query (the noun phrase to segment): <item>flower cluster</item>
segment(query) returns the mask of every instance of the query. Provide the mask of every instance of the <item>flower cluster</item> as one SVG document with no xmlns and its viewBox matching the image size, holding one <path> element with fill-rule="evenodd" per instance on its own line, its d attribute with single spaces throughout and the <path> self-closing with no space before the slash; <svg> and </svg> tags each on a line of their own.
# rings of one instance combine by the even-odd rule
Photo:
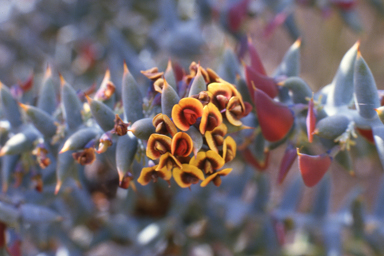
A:
<svg viewBox="0 0 384 256">
<path fill-rule="evenodd" d="M 197 183 L 202 180 L 201 187 L 205 186 L 211 181 L 218 187 L 221 183 L 221 176 L 225 176 L 231 172 L 231 168 L 220 169 L 236 156 L 236 142 L 232 137 L 227 135 L 227 126 L 242 126 L 240 119 L 248 114 L 251 108 L 244 102 L 236 87 L 220 78 L 215 72 L 209 69 L 206 70 L 196 63 L 192 63 L 190 67 L 190 74 L 184 76 L 180 82 L 181 86 L 174 87 L 167 82 L 162 73 L 155 68 L 141 72 L 153 81 L 153 89 L 161 94 L 162 111 L 153 118 L 152 123 L 155 128 L 155 133 L 151 134 L 147 142 L 146 155 L 150 160 L 150 166 L 142 169 L 138 182 L 143 185 L 147 185 L 152 179 L 155 183 L 159 177 L 165 180 L 169 183 L 172 176 L 179 186 L 185 188 Z M 185 95 L 180 99 L 171 98 L 181 94 Z M 174 102 L 171 108 L 166 107 Z"/>
</svg>

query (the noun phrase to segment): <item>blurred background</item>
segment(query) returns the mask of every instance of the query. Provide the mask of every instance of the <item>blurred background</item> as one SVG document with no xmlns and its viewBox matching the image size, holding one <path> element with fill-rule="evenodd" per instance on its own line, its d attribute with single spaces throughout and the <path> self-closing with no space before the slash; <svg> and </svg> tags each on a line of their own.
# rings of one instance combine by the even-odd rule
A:
<svg viewBox="0 0 384 256">
<path fill-rule="evenodd" d="M 297 39 L 301 38 L 301 77 L 316 91 L 330 83 L 345 52 L 357 41 L 361 42 L 360 49 L 375 78 L 378 88 L 384 89 L 384 2 L 379 0 L 134 0 L 0 0 L 0 80 L 8 86 L 23 83 L 34 73 L 34 92 L 38 91 L 47 65 L 51 66 L 57 79 L 59 71 L 74 88 L 85 90 L 95 83 L 99 85 L 107 68 L 111 69 L 111 79 L 118 89 L 121 83 L 124 60 L 139 84 L 149 83 L 140 71 L 155 67 L 164 70 L 169 59 L 187 70 L 192 61 L 200 62 L 203 67 L 219 69 L 226 49 L 232 49 L 239 60 L 249 61 L 245 49 L 248 35 L 252 40 L 268 73 L 271 77 L 287 50 Z M 192 191 L 167 188 L 167 184 L 151 184 L 135 193 L 117 188 L 117 177 L 104 170 L 88 170 L 85 175 L 95 183 L 87 189 L 67 188 L 58 198 L 47 188 L 42 194 L 35 191 L 9 192 L 28 201 L 48 206 L 64 217 L 61 223 L 23 226 L 10 231 L 11 240 L 22 241 L 20 255 L 189 255 L 193 256 L 234 255 L 383 255 L 383 230 L 371 227 L 362 240 L 360 214 L 362 202 L 356 189 L 358 185 L 366 189 L 362 194 L 369 213 L 377 202 L 382 172 L 375 149 L 366 150 L 374 155 L 367 160 L 354 161 L 356 177 L 351 176 L 339 166 L 335 166 L 317 189 L 303 189 L 296 162 L 283 185 L 276 185 L 277 174 L 284 149 L 278 148 L 270 154 L 270 166 L 262 173 L 258 172 L 239 157 L 230 164 L 235 169 L 219 188 L 211 186 L 203 189 L 193 187 Z M 352 227 L 348 232 L 343 229 L 343 224 Z"/>
</svg>

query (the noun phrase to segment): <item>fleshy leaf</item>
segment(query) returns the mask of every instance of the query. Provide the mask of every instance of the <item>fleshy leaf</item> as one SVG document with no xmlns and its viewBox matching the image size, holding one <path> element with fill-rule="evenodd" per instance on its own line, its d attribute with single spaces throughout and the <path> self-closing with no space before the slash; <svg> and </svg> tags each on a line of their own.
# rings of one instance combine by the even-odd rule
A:
<svg viewBox="0 0 384 256">
<path fill-rule="evenodd" d="M 356 108 L 359 114 L 363 117 L 367 119 L 371 119 L 377 116 L 375 109 L 380 107 L 379 97 L 377 92 L 377 88 L 372 74 L 369 68 L 359 52 L 358 51 L 355 63 L 354 80 L 353 79 L 354 87 L 354 95 Z"/>
<path fill-rule="evenodd" d="M 144 117 L 143 110 L 143 102 L 142 98 L 143 98 L 135 79 L 129 71 L 126 65 L 124 65 L 124 71 L 122 83 L 122 99 L 125 117 L 126 121 L 131 122 L 136 122 Z"/>
</svg>

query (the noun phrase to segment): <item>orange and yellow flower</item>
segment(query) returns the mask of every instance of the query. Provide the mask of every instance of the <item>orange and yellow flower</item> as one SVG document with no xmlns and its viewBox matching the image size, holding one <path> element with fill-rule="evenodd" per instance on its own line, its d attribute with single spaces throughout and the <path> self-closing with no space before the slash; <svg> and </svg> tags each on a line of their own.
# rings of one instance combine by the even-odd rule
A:
<svg viewBox="0 0 384 256">
<path fill-rule="evenodd" d="M 204 175 L 202 171 L 195 166 L 188 164 L 183 164 L 182 167 L 183 168 L 175 167 L 173 171 L 173 176 L 176 182 L 180 187 L 185 188 L 189 187 L 193 184 L 197 184 L 200 180 L 204 180 Z"/>
<path fill-rule="evenodd" d="M 187 131 L 191 125 L 195 124 L 199 117 L 203 116 L 203 104 L 198 100 L 194 98 L 184 98 L 179 101 L 179 103 L 174 106 L 172 110 L 172 117 L 173 121 L 178 128 L 183 131 Z"/>
<path fill-rule="evenodd" d="M 232 170 L 232 168 L 227 168 L 225 169 L 224 169 L 214 173 L 206 178 L 200 185 L 201 187 L 205 187 L 208 183 L 212 181 L 216 187 L 221 185 L 221 176 L 225 176 L 229 174 Z"/>
<path fill-rule="evenodd" d="M 220 169 L 225 163 L 223 158 L 217 153 L 211 150 L 209 150 L 205 152 L 199 152 L 196 157 L 192 157 L 190 161 L 190 165 L 196 166 L 198 168 L 204 171 L 205 174 L 209 174 L 214 172 L 214 170 Z"/>
<path fill-rule="evenodd" d="M 147 145 L 146 154 L 149 158 L 153 160 L 157 159 L 162 155 L 166 153 L 171 151 L 171 143 L 172 139 L 169 137 L 165 135 L 157 134 L 151 134 L 148 141 Z"/>
<path fill-rule="evenodd" d="M 162 134 L 165 135 L 170 134 L 172 138 L 177 132 L 177 128 L 167 115 L 160 113 L 153 118 L 153 124 L 156 129 L 156 133 Z"/>
<path fill-rule="evenodd" d="M 166 168 L 163 168 L 159 170 L 156 170 L 158 166 L 156 165 L 151 167 L 146 167 L 142 169 L 141 173 L 137 181 L 142 185 L 146 185 L 152 180 L 154 181 L 152 182 L 157 182 L 158 178 L 168 181 L 170 180 L 172 176 L 172 172 Z"/>
<path fill-rule="evenodd" d="M 222 115 L 219 110 L 213 103 L 210 103 L 203 107 L 203 112 L 199 128 L 201 134 L 205 134 L 206 131 L 210 131 L 214 130 L 214 128 L 218 127 L 222 122 Z"/>
</svg>

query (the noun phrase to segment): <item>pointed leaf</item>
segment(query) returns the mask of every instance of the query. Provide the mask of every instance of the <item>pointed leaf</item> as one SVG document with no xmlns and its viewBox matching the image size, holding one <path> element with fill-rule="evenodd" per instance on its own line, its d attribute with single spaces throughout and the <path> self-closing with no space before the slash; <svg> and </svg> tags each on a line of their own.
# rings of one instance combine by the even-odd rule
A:
<svg viewBox="0 0 384 256">
<path fill-rule="evenodd" d="M 127 122 L 134 122 L 144 117 L 143 110 L 143 98 L 138 86 L 134 78 L 129 71 L 125 64 L 124 67 L 124 71 L 122 83 L 122 99 L 124 111 L 125 118 Z"/>
<path fill-rule="evenodd" d="M 20 113 L 18 105 L 16 101 L 12 96 L 8 88 L 0 82 L 0 91 L 1 107 L 5 116 L 5 117 L 10 123 L 13 129 L 17 128 L 18 127 L 22 124 L 21 113 Z"/>
<path fill-rule="evenodd" d="M 352 46 L 344 56 L 341 61 L 338 69 L 329 89 L 330 89 L 327 98 L 327 104 L 334 106 L 348 105 L 351 101 L 353 97 L 353 93 L 354 87 L 353 89 L 354 71 L 355 61 L 357 53 L 359 46 L 359 41 Z"/>
<path fill-rule="evenodd" d="M 81 112 L 82 110 L 82 105 L 79 98 L 78 97 L 76 91 L 67 83 L 62 78 L 61 85 L 61 98 L 63 109 L 64 118 L 70 130 L 75 130 L 83 123 L 82 118 Z"/>
<path fill-rule="evenodd" d="M 114 127 L 115 123 L 114 118 L 115 120 L 115 115 L 112 109 L 111 109 L 106 105 L 102 102 L 97 100 L 94 100 L 86 96 L 89 104 L 92 115 L 95 119 L 97 123 L 105 132 L 112 130 Z"/>
<path fill-rule="evenodd" d="M 364 118 L 371 119 L 377 116 L 375 109 L 380 107 L 379 98 L 377 91 L 377 87 L 372 74 L 369 68 L 359 52 L 358 52 L 355 63 L 354 80 L 353 79 L 354 87 L 354 95 L 356 108 L 359 114 Z"/>
<path fill-rule="evenodd" d="M 117 142 L 116 149 L 116 165 L 119 176 L 119 178 L 120 182 L 121 182 L 125 174 L 129 171 L 130 171 L 136 154 L 138 146 L 138 141 L 136 137 L 130 132 L 128 132 L 127 135 L 119 137 Z"/>
</svg>

